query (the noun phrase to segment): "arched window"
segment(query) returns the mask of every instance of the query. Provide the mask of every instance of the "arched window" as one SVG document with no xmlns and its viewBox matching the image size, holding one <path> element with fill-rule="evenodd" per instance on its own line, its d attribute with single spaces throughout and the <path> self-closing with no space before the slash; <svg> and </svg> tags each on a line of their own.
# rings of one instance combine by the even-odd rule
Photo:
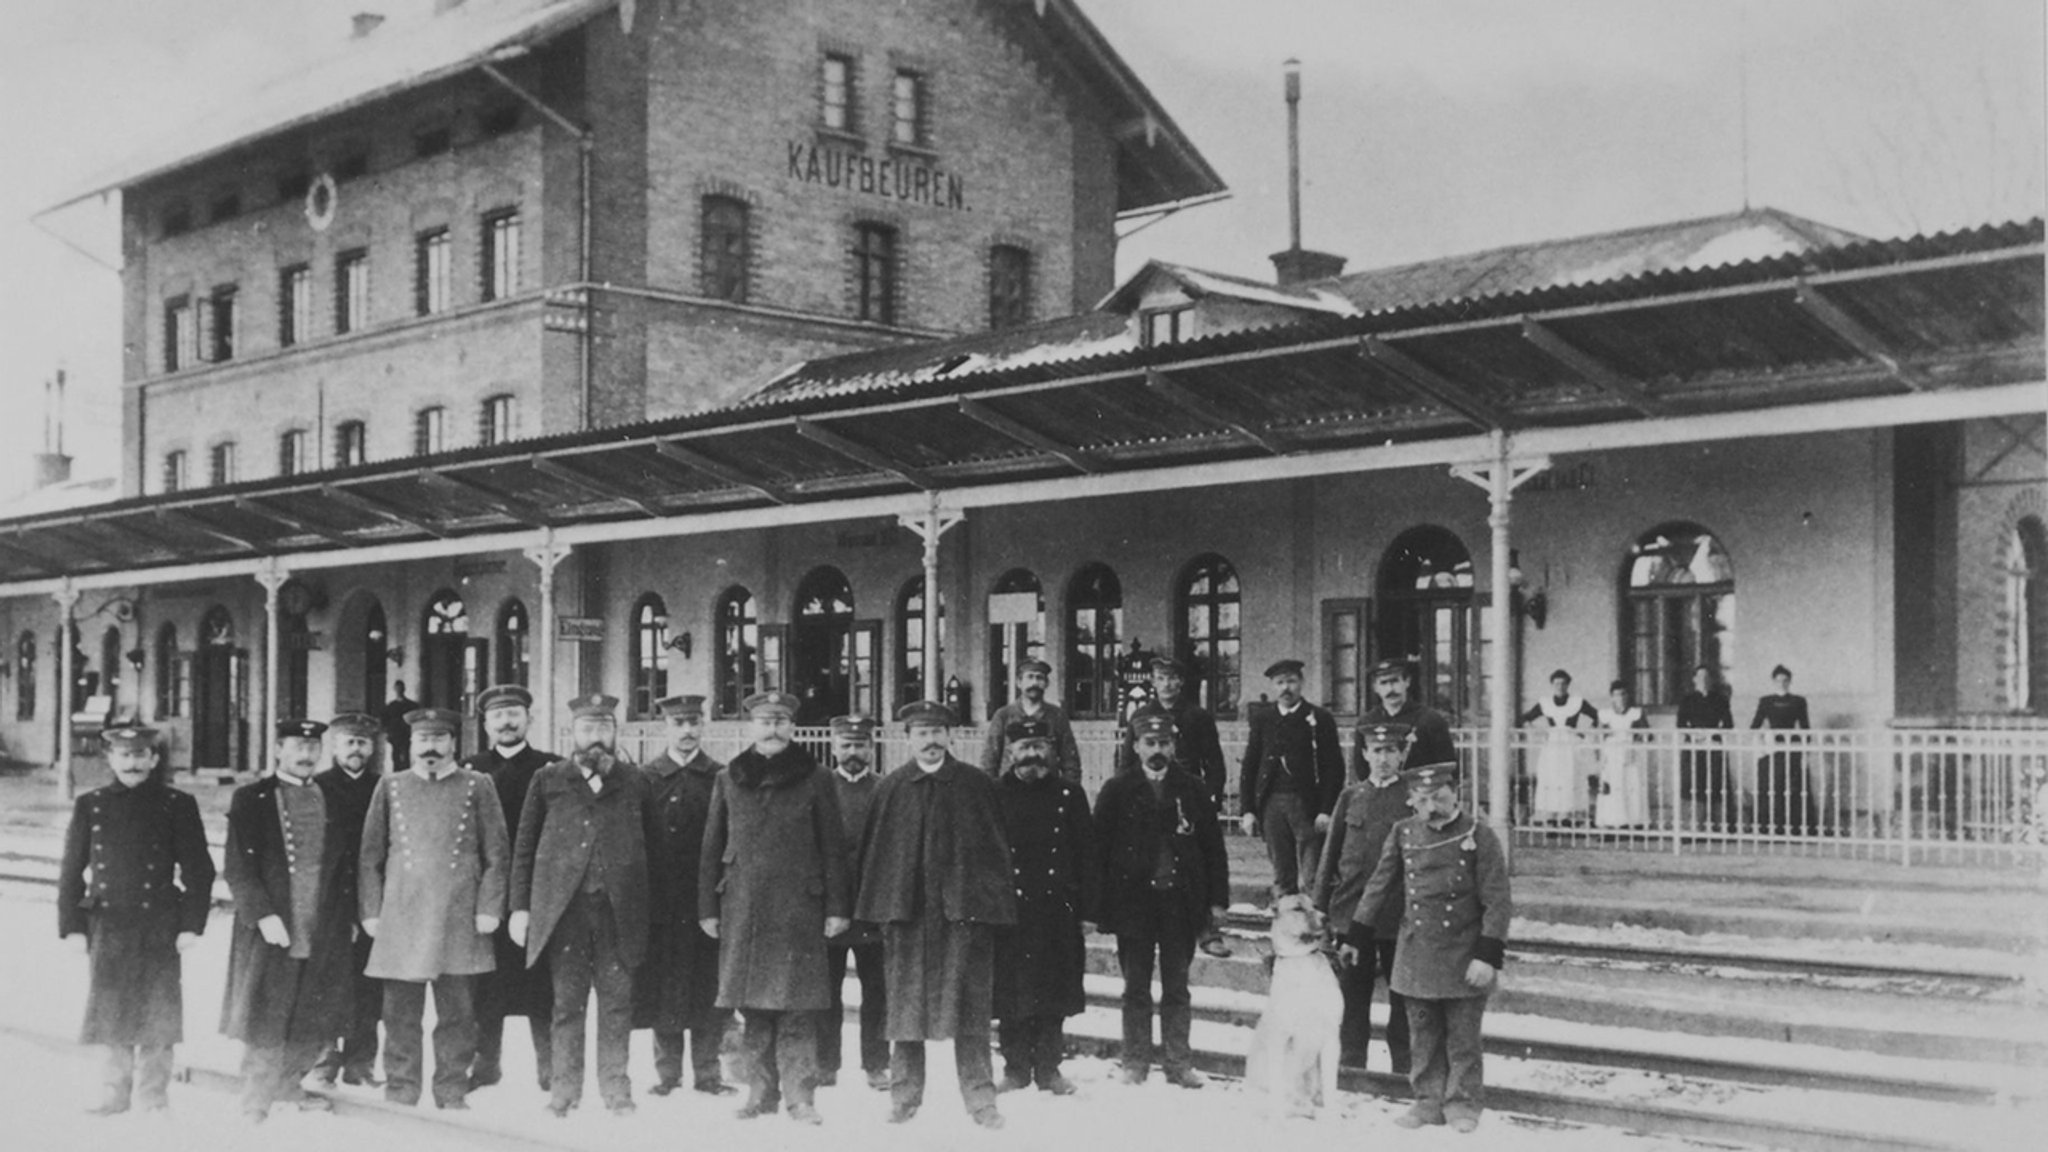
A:
<svg viewBox="0 0 2048 1152">
<path fill-rule="evenodd" d="M 1078 571 L 1067 587 L 1067 652 L 1065 667 L 1069 711 L 1075 718 L 1110 719 L 1118 715 L 1120 685 L 1118 643 L 1122 633 L 1122 592 L 1116 573 L 1103 564 L 1091 564 Z"/>
<path fill-rule="evenodd" d="M 2005 708 L 2017 712 L 2041 712 L 2048 709 L 2048 529 L 2038 517 L 2021 518 L 2007 538 L 2003 560 L 2005 626 L 2001 668 Z"/>
<path fill-rule="evenodd" d="M 722 593 L 715 604 L 714 619 L 718 637 L 715 677 L 715 715 L 734 718 L 741 713 L 743 701 L 757 689 L 761 637 L 753 595 L 745 587 L 735 586 Z"/>
<path fill-rule="evenodd" d="M 122 634 L 119 626 L 110 626 L 103 630 L 100 646 L 100 680 L 98 686 L 98 694 L 108 697 L 110 705 L 107 715 L 113 715 L 119 712 L 121 705 L 119 698 L 120 670 L 124 662 Z"/>
<path fill-rule="evenodd" d="M 667 677 L 665 654 L 668 632 L 668 616 L 664 601 L 658 594 L 646 593 L 635 603 L 631 619 L 629 658 L 631 683 L 628 713 L 630 719 L 650 719 L 656 715 L 655 702 L 667 696 Z"/>
<path fill-rule="evenodd" d="M 701 203 L 700 268 L 700 288 L 703 296 L 742 303 L 747 297 L 749 253 L 749 209 L 745 201 L 731 197 L 714 195 L 704 197 Z"/>
<path fill-rule="evenodd" d="M 190 664 L 179 655 L 176 624 L 166 622 L 159 628 L 155 641 L 154 663 L 156 674 L 155 690 L 156 718 L 167 719 L 183 716 L 188 708 L 190 689 Z"/>
<path fill-rule="evenodd" d="M 1687 689 L 1693 668 L 1703 663 L 1717 670 L 1724 684 L 1730 671 L 1735 615 L 1735 592 L 1730 558 L 1717 536 L 1695 524 L 1673 522 L 1644 533 L 1629 549 L 1624 565 L 1621 677 L 1630 684 L 1637 702 L 1644 705 L 1676 705 Z"/>
<path fill-rule="evenodd" d="M 495 683 L 527 686 L 529 682 L 529 652 L 530 630 L 527 611 L 520 600 L 513 598 L 503 604 L 498 615 L 496 645 L 497 666 L 495 670 Z"/>
<path fill-rule="evenodd" d="M 920 576 L 906 582 L 897 598 L 896 669 L 897 703 L 899 707 L 925 698 L 924 680 L 925 658 L 924 627 L 924 579 Z M 939 598 L 939 623 L 938 632 L 940 667 L 944 667 L 945 639 L 945 605 L 943 594 Z"/>
<path fill-rule="evenodd" d="M 877 689 L 879 674 L 880 621 L 855 626 L 853 593 L 845 575 L 834 567 L 822 566 L 807 573 L 796 594 L 792 642 L 793 690 L 800 700 L 799 726 L 824 724 L 830 717 L 856 710 L 874 715 L 882 702 Z"/>
<path fill-rule="evenodd" d="M 1222 557 L 1212 554 L 1196 558 L 1184 571 L 1177 588 L 1174 648 L 1177 656 L 1188 667 L 1188 686 L 1195 694 L 1195 699 L 1213 714 L 1222 718 L 1236 715 L 1241 689 L 1241 586 L 1234 568 Z"/>
<path fill-rule="evenodd" d="M 1013 695 L 1017 668 L 1023 661 L 1044 658 L 1045 626 L 1045 599 L 1039 579 L 1031 572 L 1022 568 L 1009 570 L 998 580 L 989 597 L 987 616 L 989 628 L 989 686 L 985 713 L 991 717 Z"/>
<path fill-rule="evenodd" d="M 37 638 L 31 630 L 20 633 L 17 643 L 15 674 L 17 697 L 17 720 L 26 721 L 35 719 L 37 704 Z"/>
<path fill-rule="evenodd" d="M 1418 664 L 1418 687 L 1424 703 L 1457 717 L 1474 717 L 1477 637 L 1473 566 L 1469 551 L 1455 534 L 1439 526 L 1425 525 L 1409 529 L 1396 538 L 1382 561 L 1377 583 L 1380 599 L 1375 631 L 1378 657 L 1405 656 Z"/>
<path fill-rule="evenodd" d="M 452 589 L 441 589 L 430 598 L 423 620 L 423 633 L 420 699 L 424 705 L 463 711 L 472 649 L 469 645 L 466 605 Z"/>
<path fill-rule="evenodd" d="M 372 600 L 364 615 L 362 638 L 362 699 L 364 711 L 375 713 L 386 702 L 387 680 L 387 664 L 390 645 L 386 615 L 380 602 Z"/>
</svg>

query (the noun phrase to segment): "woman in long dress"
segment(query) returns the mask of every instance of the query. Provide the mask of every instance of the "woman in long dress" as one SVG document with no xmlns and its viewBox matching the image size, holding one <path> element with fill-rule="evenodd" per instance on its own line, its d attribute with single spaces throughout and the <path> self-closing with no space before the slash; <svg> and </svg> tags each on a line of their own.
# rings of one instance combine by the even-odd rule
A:
<svg viewBox="0 0 2048 1152">
<path fill-rule="evenodd" d="M 1715 831 L 1732 830 L 1740 799 L 1739 789 L 1731 788 L 1726 765 L 1726 753 L 1713 746 L 1719 737 L 1694 736 L 1681 753 L 1680 791 L 1691 811 L 1690 827 Z M 1679 701 L 1677 727 L 1684 730 L 1733 729 L 1733 719 L 1727 693 L 1718 685 L 1714 667 L 1703 663 L 1693 670 L 1693 689 Z"/>
<path fill-rule="evenodd" d="M 1600 753 L 1599 793 L 1595 805 L 1595 825 L 1602 827 L 1637 827 L 1649 824 L 1649 789 L 1648 772 L 1641 753 L 1634 746 L 1634 731 L 1647 728 L 1648 724 L 1643 708 L 1630 703 L 1628 686 L 1620 679 L 1610 684 L 1610 708 L 1598 710 L 1598 723 L 1603 735 Z"/>
<path fill-rule="evenodd" d="M 1580 763 L 1581 730 L 1591 731 L 1597 723 L 1598 715 L 1591 705 L 1570 691 L 1571 676 L 1561 668 L 1551 675 L 1552 696 L 1539 701 L 1520 716 L 1522 725 L 1538 724 L 1548 729 L 1537 760 L 1535 793 L 1531 804 L 1536 821 L 1554 823 L 1570 818 L 1584 819 L 1588 805 L 1587 779 Z"/>
<path fill-rule="evenodd" d="M 1793 749 L 1774 751 L 1759 759 L 1759 776 L 1757 784 L 1758 825 L 1769 834 L 1813 835 L 1818 825 L 1816 806 L 1809 792 L 1803 752 L 1796 750 L 1803 738 L 1795 736 L 1779 736 L 1773 742 Z M 1806 698 L 1791 693 L 1792 672 L 1781 664 L 1771 671 L 1777 692 L 1760 698 L 1750 729 L 1768 728 L 1783 731 L 1803 731 L 1812 729 Z"/>
</svg>

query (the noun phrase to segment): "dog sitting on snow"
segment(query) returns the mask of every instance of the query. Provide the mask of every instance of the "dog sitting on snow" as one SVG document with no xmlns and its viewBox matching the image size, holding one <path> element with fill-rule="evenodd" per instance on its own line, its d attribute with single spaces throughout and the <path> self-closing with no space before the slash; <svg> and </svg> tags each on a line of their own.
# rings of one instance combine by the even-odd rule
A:
<svg viewBox="0 0 2048 1152">
<path fill-rule="evenodd" d="M 1268 1000 L 1255 1031 L 1247 1059 L 1246 1083 L 1267 1093 L 1271 1106 L 1281 1114 L 1313 1117 L 1317 1106 L 1336 1104 L 1343 997 L 1337 980 L 1321 948 L 1324 938 L 1324 918 L 1304 895 L 1292 894 L 1276 901 L 1270 933 L 1271 976 Z"/>
</svg>

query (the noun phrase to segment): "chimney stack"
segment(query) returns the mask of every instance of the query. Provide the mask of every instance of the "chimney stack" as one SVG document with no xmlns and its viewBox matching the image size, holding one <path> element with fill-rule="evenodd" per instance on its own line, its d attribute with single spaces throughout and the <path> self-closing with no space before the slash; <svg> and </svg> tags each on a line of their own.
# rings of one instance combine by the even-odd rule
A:
<svg viewBox="0 0 2048 1152">
<path fill-rule="evenodd" d="M 1270 257 L 1275 266 L 1277 282 L 1283 286 L 1340 275 L 1346 262 L 1345 257 L 1303 249 L 1302 244 L 1299 115 L 1301 88 L 1299 60 L 1291 58 L 1284 62 L 1284 94 L 1287 107 L 1288 155 L 1289 248 Z"/>
<path fill-rule="evenodd" d="M 356 13 L 352 18 L 351 39 L 359 40 L 367 37 L 387 19 L 382 14 L 371 12 Z"/>
</svg>

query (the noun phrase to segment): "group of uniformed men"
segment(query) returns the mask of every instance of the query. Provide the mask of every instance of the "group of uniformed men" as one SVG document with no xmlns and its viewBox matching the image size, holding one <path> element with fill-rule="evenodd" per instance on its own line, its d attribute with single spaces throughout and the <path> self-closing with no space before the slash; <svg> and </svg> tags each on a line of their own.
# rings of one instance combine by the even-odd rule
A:
<svg viewBox="0 0 2048 1152">
<path fill-rule="evenodd" d="M 616 698 L 594 694 L 570 701 L 572 752 L 559 759 L 528 744 L 532 696 L 517 685 L 488 689 L 477 704 L 490 749 L 458 764 L 459 714 L 428 707 L 407 714 L 409 768 L 380 772 L 380 718 L 354 713 L 277 725 L 275 773 L 238 789 L 230 803 L 224 871 L 235 908 L 222 1031 L 245 1043 L 243 1112 L 259 1122 L 276 1103 L 328 1108 L 301 1080 L 373 1085 L 381 1019 L 386 1099 L 411 1106 L 423 1095 L 424 998 L 435 997 L 432 1096 L 438 1108 L 464 1109 L 468 1092 L 499 1082 L 505 1017 L 528 1016 L 547 1109 L 562 1117 L 581 1103 L 588 1008 L 595 994 L 597 1088 L 612 1114 L 634 1111 L 626 1053 L 635 1026 L 654 1030 L 657 1096 L 679 1089 L 686 1053 L 697 1092 L 730 1094 L 718 1061 L 729 1018 L 741 1015 L 742 1119 L 783 1111 L 799 1123 L 820 1124 L 813 1088 L 837 1082 L 847 971 L 861 982 L 859 1054 L 868 1085 L 892 1094 L 891 1122 L 909 1121 L 923 1103 L 925 1041 L 952 1039 L 965 1106 L 979 1125 L 1001 1127 L 997 1092 L 1031 1087 L 1066 1096 L 1064 1019 L 1082 1011 L 1087 923 L 1115 936 L 1124 981 L 1122 1079 L 1142 1084 L 1156 1056 L 1168 1082 L 1194 1089 L 1189 972 L 1198 944 L 1217 950 L 1230 881 L 1219 815 L 1225 769 L 1213 719 L 1183 692 L 1182 667 L 1163 657 L 1152 664 L 1156 698 L 1131 719 L 1118 771 L 1088 805 L 1070 723 L 1044 696 L 1051 669 L 1037 660 L 1022 668 L 1019 699 L 997 711 L 979 769 L 951 755 L 956 717 L 943 704 L 916 702 L 898 713 L 909 760 L 886 774 L 877 763 L 875 720 L 855 714 L 831 721 L 829 766 L 794 741 L 795 697 L 767 691 L 747 699 L 748 746 L 723 766 L 703 752 L 703 698 L 662 699 L 667 749 L 644 767 L 618 757 Z M 1362 1064 L 1376 972 L 1390 975 L 1396 1021 L 1388 1036 L 1397 1070 L 1411 1070 L 1418 1101 L 1401 1122 L 1471 1125 L 1479 1114 L 1478 1010 L 1501 962 L 1509 907 L 1498 841 L 1460 809 L 1446 721 L 1409 699 L 1405 664 L 1375 667 L 1376 707 L 1358 729 L 1349 788 L 1330 713 L 1301 699 L 1299 662 L 1269 668 L 1280 704 L 1255 716 L 1241 781 L 1247 831 L 1265 834 L 1280 894 L 1308 887 L 1343 944 L 1346 1058 Z M 128 725 L 103 734 L 116 782 L 77 799 L 61 874 L 59 934 L 88 948 L 92 978 L 83 1041 L 109 1047 L 100 1113 L 164 1107 L 171 1046 L 181 1039 L 179 955 L 204 929 L 214 873 L 195 801 L 161 781 L 155 732 Z M 1159 1045 L 1152 1044 L 1154 970 L 1161 981 Z M 991 1058 L 991 1020 L 1006 1068 L 998 1082 Z"/>
</svg>

